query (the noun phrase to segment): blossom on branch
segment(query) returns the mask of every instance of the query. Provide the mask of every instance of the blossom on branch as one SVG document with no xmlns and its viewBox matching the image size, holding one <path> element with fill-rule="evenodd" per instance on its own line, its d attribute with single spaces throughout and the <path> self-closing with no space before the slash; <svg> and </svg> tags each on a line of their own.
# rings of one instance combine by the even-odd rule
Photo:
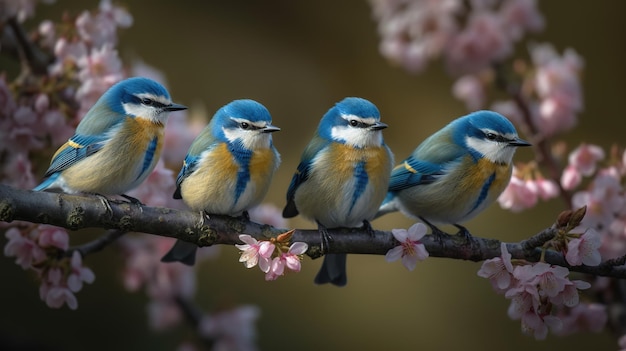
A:
<svg viewBox="0 0 626 351">
<path fill-rule="evenodd" d="M 425 248 L 424 244 L 421 243 L 420 239 L 426 234 L 427 230 L 426 225 L 420 222 L 418 222 L 410 227 L 408 230 L 404 229 L 392 229 L 393 237 L 401 244 L 387 251 L 385 258 L 388 262 L 392 262 L 401 259 L 403 265 L 410 271 L 414 270 L 418 261 L 424 261 L 429 255 Z"/>
</svg>

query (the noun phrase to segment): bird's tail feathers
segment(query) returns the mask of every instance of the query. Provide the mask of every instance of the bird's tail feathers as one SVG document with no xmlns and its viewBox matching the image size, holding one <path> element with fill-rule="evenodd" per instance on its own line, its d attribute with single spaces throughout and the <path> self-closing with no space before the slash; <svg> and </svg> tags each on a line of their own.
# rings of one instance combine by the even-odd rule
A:
<svg viewBox="0 0 626 351">
<path fill-rule="evenodd" d="M 195 263 L 196 252 L 198 247 L 197 245 L 192 243 L 179 240 L 177 240 L 171 249 L 162 257 L 161 262 L 180 262 L 184 264 L 192 267 Z"/>
<path fill-rule="evenodd" d="M 35 191 L 42 191 L 48 188 L 54 184 L 60 175 L 59 173 L 55 173 L 45 180 L 40 184 L 33 189 Z"/>
<path fill-rule="evenodd" d="M 392 193 L 388 193 L 387 196 L 379 208 L 379 209 L 374 218 L 375 219 L 389 213 L 398 211 L 399 209 L 397 207 L 395 200 L 395 195 Z"/>
</svg>

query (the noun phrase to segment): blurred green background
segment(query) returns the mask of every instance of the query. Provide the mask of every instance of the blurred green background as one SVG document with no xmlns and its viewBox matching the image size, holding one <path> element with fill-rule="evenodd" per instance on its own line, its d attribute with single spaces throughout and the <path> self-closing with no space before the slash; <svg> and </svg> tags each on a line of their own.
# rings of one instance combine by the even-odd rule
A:
<svg viewBox="0 0 626 351">
<path fill-rule="evenodd" d="M 132 27 L 122 32 L 118 50 L 127 64 L 137 57 L 163 71 L 168 80 L 168 88 L 176 102 L 191 105 L 202 103 L 210 114 L 234 98 L 251 98 L 260 101 L 272 112 L 274 123 L 283 129 L 273 137 L 283 160 L 266 201 L 283 208 L 285 192 L 301 152 L 326 110 L 345 96 L 362 96 L 376 103 L 389 127 L 383 134 L 399 160 L 407 156 L 418 143 L 452 119 L 467 112 L 462 104 L 451 96 L 452 79 L 446 75 L 441 64 L 432 64 L 424 74 L 412 75 L 387 63 L 379 54 L 377 29 L 368 2 L 352 0 L 334 1 L 257 1 L 247 0 L 203 2 L 158 0 L 149 2 L 125 1 L 135 21 Z M 350 256 L 348 263 L 349 285 L 344 288 L 313 285 L 312 280 L 322 261 L 305 258 L 302 271 L 268 283 L 257 269 L 247 270 L 237 262 L 238 251 L 224 246 L 218 259 L 206 261 L 199 269 L 198 304 L 207 310 L 225 305 L 256 304 L 263 310 L 258 323 L 258 344 L 261 350 L 291 349 L 308 350 L 368 349 L 419 350 L 512 350 L 617 349 L 616 340 L 609 332 L 549 338 L 541 342 L 520 333 L 520 322 L 507 318 L 508 301 L 493 292 L 489 283 L 475 274 L 481 264 L 434 258 L 421 263 L 410 273 L 399 263 L 387 264 L 381 256 Z M 98 278 L 78 294 L 79 310 L 50 310 L 39 300 L 37 284 L 7 257 L 0 258 L 0 271 L 5 280 L 0 296 L 4 302 L 0 318 L 0 337 L 32 341 L 53 350 L 174 350 L 183 338 L 193 334 L 184 326 L 167 332 L 153 332 L 147 325 L 145 295 L 125 292 L 120 281 L 121 259 L 117 250 L 111 249 L 85 259 Z M 583 141 L 608 146 L 615 142 L 624 144 L 623 85 L 626 80 L 624 41 L 626 2 L 618 0 L 595 2 L 552 0 L 539 3 L 547 24 L 545 31 L 530 38 L 554 43 L 559 52 L 570 46 L 584 57 L 585 110 L 576 129 L 563 137 L 573 146 Z M 557 199 L 516 215 L 494 205 L 466 225 L 476 235 L 517 242 L 550 225 L 564 204 Z M 63 10 L 78 11 L 95 8 L 99 1 L 57 1 L 55 5 L 37 7 L 37 18 L 59 19 Z M 376 228 L 386 229 L 411 226 L 412 222 L 401 215 L 389 215 L 373 223 Z M 311 223 L 298 218 L 290 223 L 292 227 L 313 228 Z M 530 160 L 531 150 L 521 150 L 515 158 Z M 38 20 L 30 20 L 26 25 L 35 26 Z"/>
</svg>

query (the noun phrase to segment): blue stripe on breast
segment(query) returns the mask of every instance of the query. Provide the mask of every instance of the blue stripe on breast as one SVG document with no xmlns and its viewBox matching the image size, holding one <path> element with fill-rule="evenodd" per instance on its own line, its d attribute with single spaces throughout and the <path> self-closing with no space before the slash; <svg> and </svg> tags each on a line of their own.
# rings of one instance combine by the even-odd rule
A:
<svg viewBox="0 0 626 351">
<path fill-rule="evenodd" d="M 158 137 L 154 137 L 148 146 L 148 147 L 146 151 L 143 164 L 142 169 L 137 178 L 138 180 L 149 168 L 153 161 L 155 151 L 157 147 L 158 143 Z"/>
<path fill-rule="evenodd" d="M 491 185 L 495 179 L 496 177 L 496 173 L 494 172 L 485 182 L 475 203 L 471 210 L 470 209 L 469 214 L 479 207 L 486 198 L 488 195 L 489 190 Z"/>
<path fill-rule="evenodd" d="M 361 160 L 356 166 L 354 170 L 354 177 L 356 178 L 356 182 L 349 211 L 348 213 L 350 214 L 357 201 L 365 190 L 367 186 L 368 182 L 368 175 L 366 169 L 365 170 L 366 162 Z"/>
<path fill-rule="evenodd" d="M 241 195 L 245 190 L 250 178 L 249 168 L 250 160 L 252 156 L 252 151 L 246 149 L 229 143 L 228 149 L 233 156 L 239 165 L 239 170 L 237 174 L 237 179 L 235 193 L 235 198 L 233 203 L 236 204 L 238 200 Z"/>
</svg>

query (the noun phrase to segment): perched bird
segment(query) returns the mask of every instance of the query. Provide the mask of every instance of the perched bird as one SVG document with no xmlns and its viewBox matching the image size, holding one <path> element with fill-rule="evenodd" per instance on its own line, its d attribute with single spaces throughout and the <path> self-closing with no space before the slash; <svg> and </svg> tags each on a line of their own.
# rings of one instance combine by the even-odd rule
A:
<svg viewBox="0 0 626 351">
<path fill-rule="evenodd" d="M 253 100 L 244 99 L 233 101 L 219 109 L 205 128 L 191 144 L 176 182 L 177 187 L 173 196 L 176 200 L 181 198 L 190 209 L 202 212 L 203 218 L 205 214 L 216 214 L 237 217 L 243 215 L 247 218 L 247 210 L 259 204 L 267 192 L 273 175 L 280 163 L 280 156 L 273 144 L 271 133 L 281 130 L 273 125 L 270 113 L 263 105 Z M 194 265 L 197 245 L 179 240 L 162 259 L 163 263 L 178 261 L 188 265 Z"/>
<path fill-rule="evenodd" d="M 444 233 L 432 223 L 453 224 L 459 229 L 459 233 L 469 237 L 469 231 L 459 224 L 474 217 L 494 201 L 508 185 L 512 170 L 512 159 L 517 148 L 531 144 L 519 138 L 512 123 L 503 116 L 495 112 L 483 110 L 471 113 L 455 120 L 422 142 L 407 159 L 393 169 L 388 194 L 376 217 L 398 210 L 410 217 L 417 217 L 430 226 L 433 233 L 438 234 Z"/>
<path fill-rule="evenodd" d="M 287 204 L 283 211 L 283 217 L 290 218 L 299 214 L 316 221 L 322 238 L 322 243 L 328 242 L 327 228 L 363 226 L 371 232 L 368 220 L 373 219 L 386 194 L 391 170 L 393 166 L 393 156 L 389 148 L 384 144 L 382 130 L 388 126 L 380 121 L 380 112 L 374 104 L 362 98 L 349 97 L 339 102 L 324 115 L 312 139 L 303 152 L 301 159 L 287 192 Z M 342 287 L 347 283 L 345 254 L 326 254 L 321 269 L 314 280 L 316 284 L 331 283 Z"/>
<path fill-rule="evenodd" d="M 57 150 L 45 175 L 46 179 L 33 190 L 59 189 L 68 193 L 93 193 L 101 195 L 121 195 L 137 186 L 146 179 L 158 162 L 163 144 L 164 127 L 170 111 L 185 110 L 185 106 L 173 103 L 167 90 L 160 84 L 150 79 L 139 77 L 134 77 L 118 82 L 107 90 L 90 109 L 78 125 L 75 134 Z"/>
</svg>

